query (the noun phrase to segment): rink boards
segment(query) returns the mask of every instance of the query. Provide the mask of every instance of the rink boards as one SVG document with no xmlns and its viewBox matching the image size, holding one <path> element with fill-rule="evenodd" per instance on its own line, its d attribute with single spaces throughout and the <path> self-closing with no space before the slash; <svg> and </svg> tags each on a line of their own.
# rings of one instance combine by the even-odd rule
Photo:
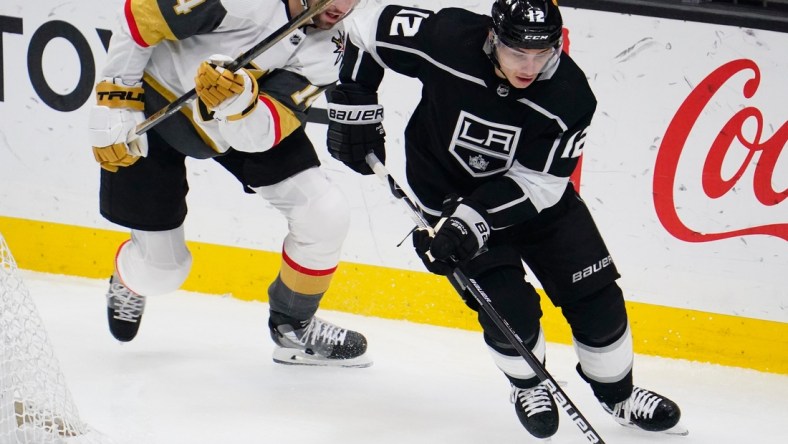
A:
<svg viewBox="0 0 788 444">
<path fill-rule="evenodd" d="M 585 145 L 579 179 L 582 192 L 622 274 L 620 283 L 628 299 L 637 352 L 719 363 L 788 374 L 788 196 L 787 114 L 783 98 L 788 96 L 788 33 L 566 8 L 562 9 L 568 31 L 567 49 L 586 73 L 600 104 Z M 108 277 L 116 247 L 127 236 L 97 214 L 98 171 L 87 142 L 87 119 L 97 68 L 102 66 L 114 14 L 123 1 L 6 0 L 0 10 L 3 66 L 0 90 L 0 226 L 22 268 L 91 277 Z M 324 306 L 369 315 L 464 328 L 477 329 L 475 319 L 441 278 L 426 274 L 408 245 L 395 247 L 413 225 L 376 179 L 357 176 L 328 157 L 324 149 L 325 126 L 311 123 L 306 128 L 316 145 L 328 176 L 345 192 L 351 204 L 351 231 L 343 251 L 343 261 Z M 196 263 L 185 289 L 264 300 L 266 287 L 280 266 L 278 254 L 286 228 L 280 216 L 256 197 L 243 194 L 238 184 L 211 161 L 189 162 L 190 197 L 186 231 Z M 402 130 L 418 95 L 418 83 L 388 74 L 379 95 L 385 105 L 389 168 L 402 179 Z M 569 342 L 569 335 L 557 309 L 547 306 L 545 324 L 548 341 Z M 485 13 L 484 1 L 429 1 L 429 7 L 464 5 Z"/>
</svg>

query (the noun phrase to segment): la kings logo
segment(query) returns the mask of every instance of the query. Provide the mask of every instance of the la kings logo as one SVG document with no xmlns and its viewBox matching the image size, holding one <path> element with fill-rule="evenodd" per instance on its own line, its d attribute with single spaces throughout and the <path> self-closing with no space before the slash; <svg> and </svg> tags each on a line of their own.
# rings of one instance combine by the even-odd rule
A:
<svg viewBox="0 0 788 444">
<path fill-rule="evenodd" d="M 475 116 L 462 110 L 457 123 L 449 150 L 469 174 L 474 177 L 482 177 L 492 175 L 507 170 L 513 162 L 521 131 L 519 127 L 492 122 Z"/>
</svg>

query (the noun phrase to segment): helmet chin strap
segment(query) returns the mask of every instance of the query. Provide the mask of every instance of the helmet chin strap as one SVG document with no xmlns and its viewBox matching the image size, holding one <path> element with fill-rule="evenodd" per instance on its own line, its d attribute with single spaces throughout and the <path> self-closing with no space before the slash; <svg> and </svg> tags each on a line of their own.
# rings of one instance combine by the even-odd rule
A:
<svg viewBox="0 0 788 444">
<path fill-rule="evenodd" d="M 305 10 L 307 10 L 309 8 L 308 1 L 309 0 L 300 0 L 300 2 Z"/>
</svg>

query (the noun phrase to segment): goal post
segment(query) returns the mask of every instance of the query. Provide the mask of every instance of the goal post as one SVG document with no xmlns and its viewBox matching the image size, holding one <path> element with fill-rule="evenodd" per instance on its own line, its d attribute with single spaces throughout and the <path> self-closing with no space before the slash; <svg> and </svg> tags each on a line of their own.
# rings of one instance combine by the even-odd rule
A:
<svg viewBox="0 0 788 444">
<path fill-rule="evenodd" d="M 89 428 L 80 418 L 37 309 L 22 280 L 13 256 L 1 232 L 0 235 L 0 444 L 106 444 L 112 442 L 107 437 Z"/>
</svg>

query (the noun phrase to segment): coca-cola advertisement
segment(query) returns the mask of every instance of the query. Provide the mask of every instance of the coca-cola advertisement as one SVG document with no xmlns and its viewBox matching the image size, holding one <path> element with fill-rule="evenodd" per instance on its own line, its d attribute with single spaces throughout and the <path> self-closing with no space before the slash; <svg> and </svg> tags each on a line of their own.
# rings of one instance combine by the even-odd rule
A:
<svg viewBox="0 0 788 444">
<path fill-rule="evenodd" d="M 585 70 L 599 103 L 584 151 L 581 191 L 609 244 L 618 268 L 622 271 L 622 285 L 631 299 L 658 304 L 788 322 L 784 306 L 788 291 L 788 256 L 788 153 L 788 111 L 782 98 L 788 96 L 788 62 L 775 55 L 788 50 L 788 35 L 776 32 L 636 16 L 629 16 L 564 8 L 572 39 L 571 54 Z"/>
</svg>

